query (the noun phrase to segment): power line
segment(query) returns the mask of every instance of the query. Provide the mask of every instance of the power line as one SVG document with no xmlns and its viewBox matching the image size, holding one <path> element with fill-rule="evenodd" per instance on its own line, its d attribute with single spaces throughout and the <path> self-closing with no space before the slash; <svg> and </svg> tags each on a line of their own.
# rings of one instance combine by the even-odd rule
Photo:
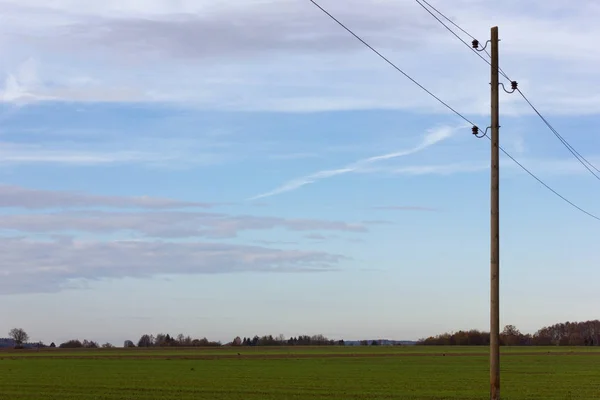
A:
<svg viewBox="0 0 600 400">
<path fill-rule="evenodd" d="M 314 0 L 308 0 L 316 7 L 339 25 L 377 55 L 387 63 L 423 90 L 458 116 L 475 127 L 476 125 L 463 115 L 457 111 L 410 76 L 395 64 L 369 44 Z M 591 217 L 600 221 L 600 218 L 578 206 L 552 188 L 528 169 L 505 150 L 501 147 L 499 147 L 501 151 L 532 177 L 554 194 L 578 210 Z M 484 136 L 489 137 L 486 133 L 477 128 L 477 131 L 482 132 Z"/>
<path fill-rule="evenodd" d="M 523 98 L 559 140 L 571 153 L 596 179 L 600 180 L 600 170 L 584 157 L 563 137 L 559 133 L 537 109 L 527 97 L 526 97 L 519 88 L 516 89 Z M 441 24 L 471 50 L 473 51 L 489 65 L 491 66 L 490 61 L 481 56 L 477 50 L 472 47 L 447 25 L 430 10 L 421 3 L 423 2 L 443 18 L 448 21 L 458 29 L 476 41 L 477 39 L 428 2 L 427 0 L 414 0 Z M 504 71 L 499 66 L 499 72 L 507 79 L 512 82 L 512 81 Z M 486 53 L 489 57 L 489 53 L 484 49 Z"/>
<path fill-rule="evenodd" d="M 446 16 L 433 6 L 427 1 L 425 0 L 420 0 L 424 3 L 429 7 L 439 14 L 445 19 L 449 22 L 468 36 L 473 40 L 477 40 L 476 38 L 449 18 Z M 419 2 L 419 0 L 416 1 Z"/>
<path fill-rule="evenodd" d="M 565 146 L 584 166 L 591 173 L 600 181 L 600 176 L 596 174 L 600 172 L 600 170 L 584 157 L 575 149 L 569 144 L 567 140 L 562 137 L 558 132 L 538 110 L 526 96 L 522 92 L 520 89 L 516 89 L 519 93 L 546 125 L 557 137 Z M 592 167 L 596 172 L 592 171 Z"/>
<path fill-rule="evenodd" d="M 499 145 L 499 149 L 508 157 L 527 173 L 536 180 L 547 189 L 567 203 L 578 210 L 596 220 L 600 221 L 600 217 L 593 214 L 580 207 L 559 193 L 534 174 L 516 159 L 511 155 L 503 148 Z M 487 136 L 489 140 L 489 136 L 485 135 Z"/>
<path fill-rule="evenodd" d="M 447 25 L 441 20 L 429 9 L 422 3 L 424 3 L 453 25 L 475 41 L 478 42 L 476 38 L 469 33 L 425 0 L 414 0 L 425 10 L 443 26 L 459 40 L 468 48 L 476 54 L 480 58 L 490 66 L 491 66 L 491 62 L 480 54 L 480 52 L 462 38 Z M 512 81 L 505 72 L 499 67 L 498 69 L 501 75 L 509 81 Z M 485 53 L 490 57 L 490 55 L 486 48 L 484 49 Z"/>
<path fill-rule="evenodd" d="M 464 120 L 470 124 L 475 126 L 475 124 L 448 104 L 442 100 L 437 96 L 430 91 L 401 69 L 395 64 L 369 44 L 345 25 L 330 13 L 321 6 L 314 0 L 308 0 L 313 4 L 329 17 L 343 28 L 382 59 L 407 78 L 451 111 Z"/>
</svg>

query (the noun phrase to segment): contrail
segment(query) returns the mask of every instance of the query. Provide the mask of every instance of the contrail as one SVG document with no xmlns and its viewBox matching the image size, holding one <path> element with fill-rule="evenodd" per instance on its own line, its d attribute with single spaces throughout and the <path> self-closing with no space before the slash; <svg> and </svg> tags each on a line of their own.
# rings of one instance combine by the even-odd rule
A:
<svg viewBox="0 0 600 400">
<path fill-rule="evenodd" d="M 434 130 L 430 130 L 419 145 L 413 148 L 405 150 L 367 158 L 359 160 L 342 168 L 330 170 L 325 170 L 309 175 L 291 180 L 271 191 L 249 198 L 250 201 L 268 197 L 286 192 L 295 190 L 301 187 L 315 182 L 324 179 L 357 171 L 367 165 L 382 161 L 405 156 L 420 152 L 437 143 L 449 138 L 459 128 L 442 127 Z"/>
</svg>

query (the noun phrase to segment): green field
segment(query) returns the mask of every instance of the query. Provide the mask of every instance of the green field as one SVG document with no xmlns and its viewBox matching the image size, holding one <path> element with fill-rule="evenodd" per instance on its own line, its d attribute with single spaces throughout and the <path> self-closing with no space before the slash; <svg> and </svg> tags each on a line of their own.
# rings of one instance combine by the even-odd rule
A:
<svg viewBox="0 0 600 400">
<path fill-rule="evenodd" d="M 16 351 L 0 352 L 0 400 L 99 399 L 127 400 L 132 399 L 332 399 L 488 399 L 488 360 L 486 347 L 370 347 L 259 348 L 175 349 L 141 349 Z M 600 350 L 589 348 L 502 348 L 502 399 L 600 399 Z"/>
</svg>

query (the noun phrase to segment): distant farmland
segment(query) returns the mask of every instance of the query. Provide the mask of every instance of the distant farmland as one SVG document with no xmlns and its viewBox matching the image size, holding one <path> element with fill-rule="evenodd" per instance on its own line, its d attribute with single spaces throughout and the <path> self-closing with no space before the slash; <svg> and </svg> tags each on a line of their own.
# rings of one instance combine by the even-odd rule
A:
<svg viewBox="0 0 600 400">
<path fill-rule="evenodd" d="M 223 399 L 227 400 L 266 399 L 336 399 L 485 399 L 488 393 L 488 360 L 485 347 L 383 347 L 371 346 L 366 347 L 307 347 L 183 349 L 145 349 L 65 350 L 55 349 L 0 352 L 0 399 L 20 400 L 105 399 L 119 400 L 140 399 Z M 598 399 L 600 391 L 600 349 L 589 347 L 568 348 L 545 347 L 502 348 L 502 399 Z"/>
</svg>

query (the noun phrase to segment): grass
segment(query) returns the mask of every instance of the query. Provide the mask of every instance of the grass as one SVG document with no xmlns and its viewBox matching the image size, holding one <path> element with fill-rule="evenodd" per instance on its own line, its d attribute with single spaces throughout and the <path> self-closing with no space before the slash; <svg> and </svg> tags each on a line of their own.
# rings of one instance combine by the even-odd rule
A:
<svg viewBox="0 0 600 400">
<path fill-rule="evenodd" d="M 314 348 L 249 348 L 130 350 L 119 349 L 90 351 L 56 350 L 50 351 L 0 352 L 0 400 L 64 400 L 195 399 L 254 400 L 307 399 L 351 400 L 356 399 L 488 399 L 488 360 L 485 348 L 396 347 Z M 502 399 L 529 399 L 596 399 L 600 397 L 600 351 L 588 348 L 503 348 L 502 369 Z"/>
</svg>

